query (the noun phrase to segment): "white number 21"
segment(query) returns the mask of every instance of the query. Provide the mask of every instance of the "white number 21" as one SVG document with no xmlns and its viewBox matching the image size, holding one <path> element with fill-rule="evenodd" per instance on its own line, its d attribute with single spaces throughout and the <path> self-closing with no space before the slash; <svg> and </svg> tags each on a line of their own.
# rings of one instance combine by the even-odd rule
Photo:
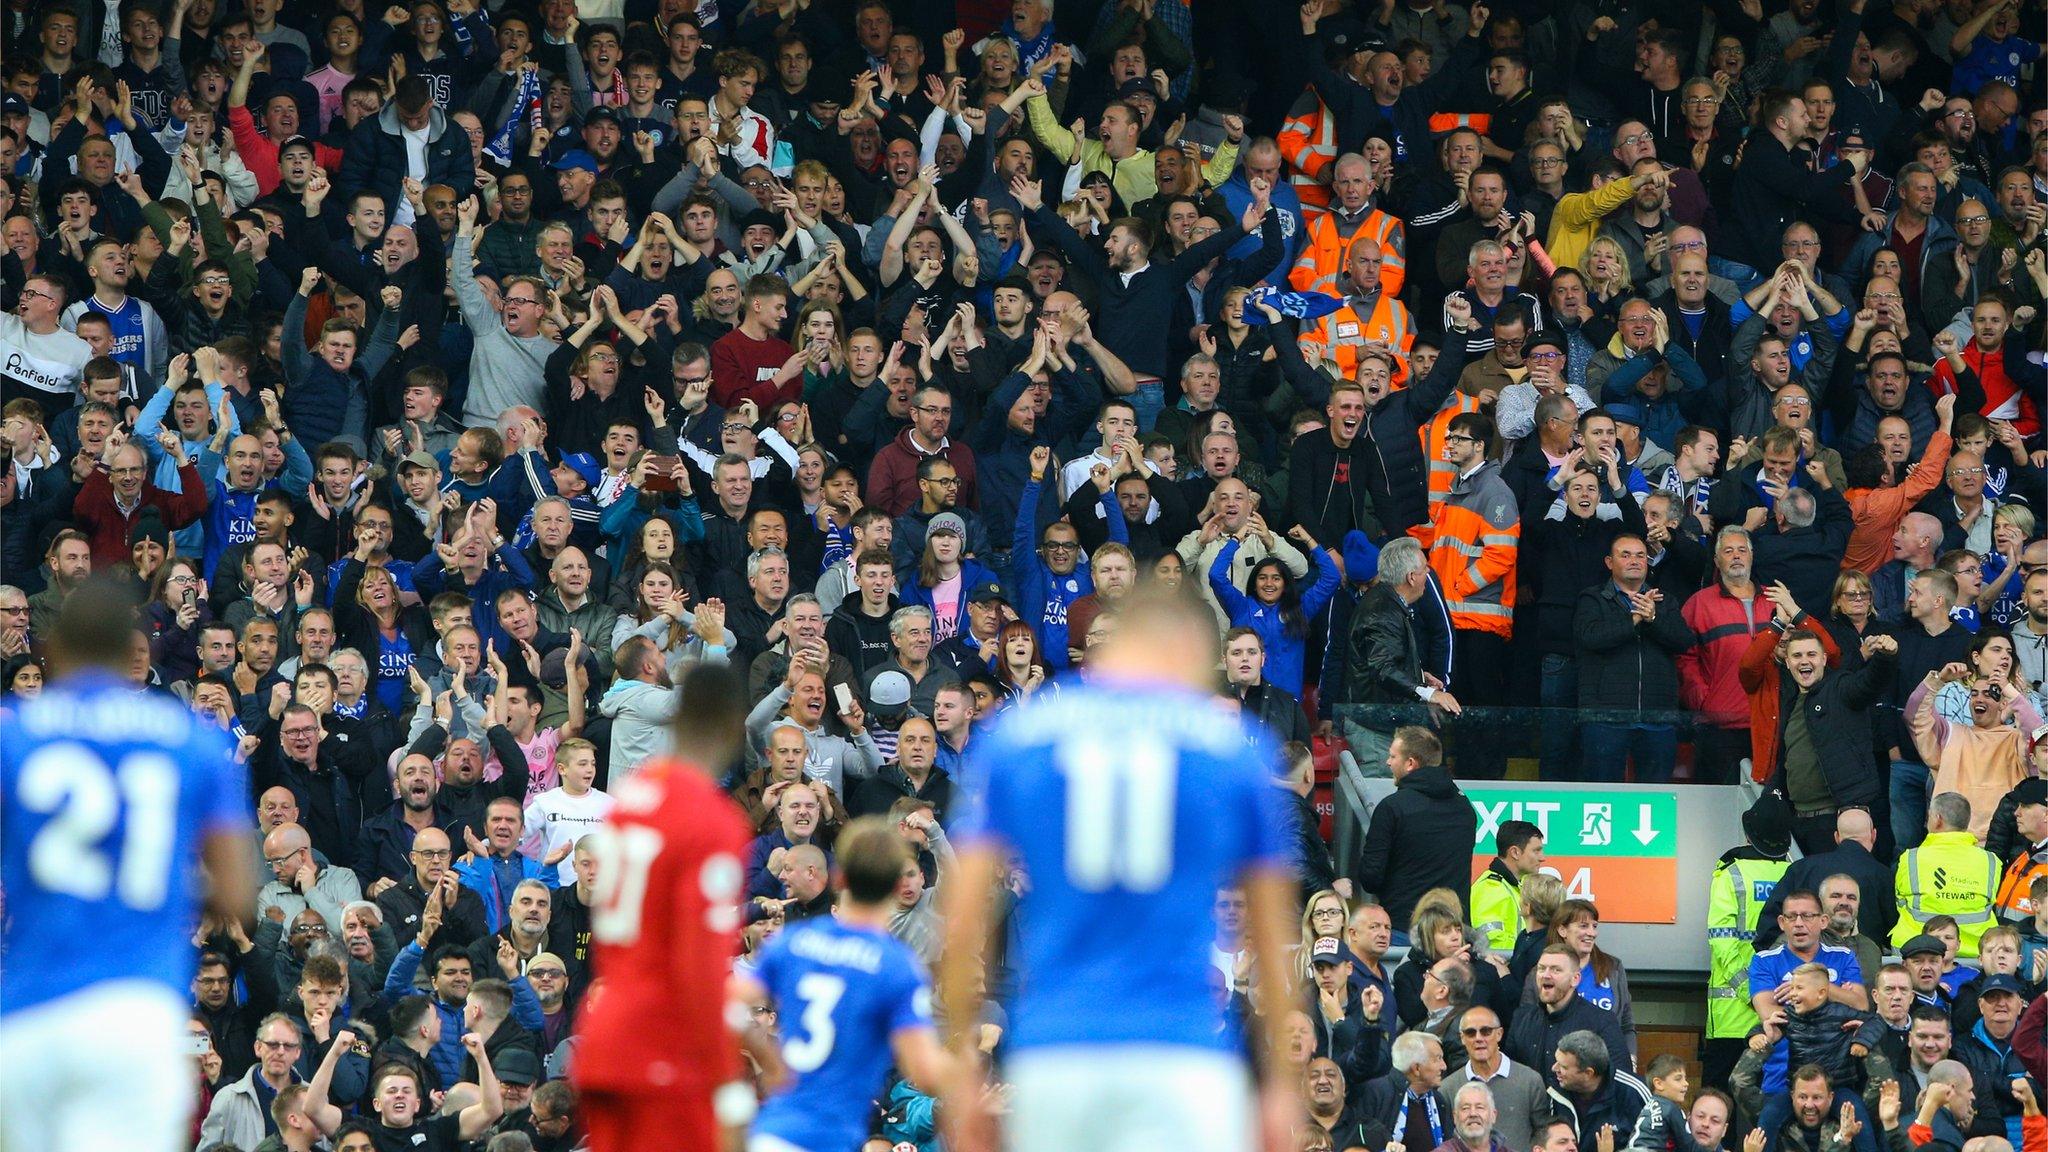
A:
<svg viewBox="0 0 2048 1152">
<path fill-rule="evenodd" d="M 29 844 L 30 877 L 43 889 L 85 901 L 105 900 L 111 890 L 125 906 L 142 912 L 158 909 L 166 900 L 173 864 L 179 784 L 176 762 L 163 752 L 133 752 L 112 769 L 97 754 L 82 745 L 61 743 L 42 746 L 23 763 L 19 782 L 20 802 L 29 811 L 52 816 Z M 107 843 L 118 822 L 122 827 L 118 845 Z"/>
</svg>

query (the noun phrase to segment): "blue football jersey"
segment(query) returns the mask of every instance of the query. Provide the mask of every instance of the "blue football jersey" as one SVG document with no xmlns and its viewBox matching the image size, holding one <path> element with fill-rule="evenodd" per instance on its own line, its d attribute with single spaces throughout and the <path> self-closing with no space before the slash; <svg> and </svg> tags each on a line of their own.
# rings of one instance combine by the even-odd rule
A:
<svg viewBox="0 0 2048 1152">
<path fill-rule="evenodd" d="M 796 923 L 772 939 L 755 966 L 754 976 L 766 987 L 777 1010 L 782 1056 L 795 1082 L 763 1105 L 752 1131 L 777 1137 L 809 1152 L 854 1152 L 868 1133 L 872 1101 L 879 1097 L 894 1059 L 891 1040 L 899 1031 L 932 1027 L 930 987 L 918 958 L 907 946 L 885 932 L 844 924 L 828 916 Z"/>
<path fill-rule="evenodd" d="M 197 718 L 172 697 L 139 693 L 128 683 L 98 673 L 62 681 L 16 709 L 0 734 L 0 886 L 5 888 L 6 914 L 0 936 L 3 1016 L 106 982 L 137 979 L 158 982 L 186 996 L 197 957 L 189 940 L 199 912 L 198 864 L 202 838 L 216 829 L 253 830 L 245 778 L 224 733 Z"/>
<path fill-rule="evenodd" d="M 966 802 L 955 836 L 961 843 L 988 842 L 1018 853 L 1032 889 L 1018 916 L 1020 983 L 1008 1042 L 1019 1048 L 1046 1045 L 1152 1043 L 1229 1050 L 1235 1041 L 1221 1029 L 1222 1004 L 1210 959 L 1214 894 L 1252 868 L 1288 869 L 1287 816 L 1271 779 L 1278 766 L 1277 748 L 1263 730 L 1219 706 L 1213 697 L 1184 690 L 1069 683 L 1059 695 L 1019 708 L 970 746 Z"/>
</svg>

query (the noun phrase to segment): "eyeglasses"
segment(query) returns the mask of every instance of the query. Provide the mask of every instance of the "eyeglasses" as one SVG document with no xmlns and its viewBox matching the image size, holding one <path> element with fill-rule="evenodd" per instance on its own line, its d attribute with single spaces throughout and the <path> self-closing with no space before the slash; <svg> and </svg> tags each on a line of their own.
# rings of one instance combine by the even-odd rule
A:
<svg viewBox="0 0 2048 1152">
<path fill-rule="evenodd" d="M 1989 223 L 1990 218 L 1986 213 L 1969 216 L 1957 217 L 1955 223 L 1960 226 L 1964 226 Z"/>
<path fill-rule="evenodd" d="M 274 1051 L 298 1051 L 301 1047 L 301 1043 L 296 1040 L 277 1041 L 260 1039 L 256 1041 L 257 1046 Z"/>
<path fill-rule="evenodd" d="M 412 852 L 413 857 L 423 860 L 446 860 L 452 858 L 452 851 L 447 849 L 421 850 L 416 848 Z"/>
<path fill-rule="evenodd" d="M 743 182 L 743 186 L 751 190 L 772 189 L 775 185 L 772 180 L 756 179 Z"/>
<path fill-rule="evenodd" d="M 1046 541 L 1043 546 L 1047 551 L 1068 552 L 1078 551 L 1079 546 L 1077 541 Z"/>
<path fill-rule="evenodd" d="M 1825 914 L 1820 912 L 1781 912 L 1781 916 L 1785 919 L 1797 922 L 1807 922 L 1825 919 Z"/>
<path fill-rule="evenodd" d="M 1477 1027 L 1465 1027 L 1460 1029 L 1461 1035 L 1467 1039 L 1494 1035 L 1500 1031 L 1499 1026 L 1479 1026 Z"/>
<path fill-rule="evenodd" d="M 1653 137 L 1648 132 L 1632 134 L 1622 138 L 1618 142 L 1619 146 L 1632 147 L 1638 144 L 1651 141 Z"/>
<path fill-rule="evenodd" d="M 1949 476 L 1980 477 L 1985 475 L 1985 469 L 1980 466 L 1977 467 L 1958 467 L 1949 469 Z"/>
<path fill-rule="evenodd" d="M 1972 109 L 1965 108 L 1952 110 L 1944 113 L 1944 118 L 1961 118 L 1972 119 L 1976 118 Z"/>
<path fill-rule="evenodd" d="M 1704 251 L 1709 247 L 1705 240 L 1689 240 L 1682 242 L 1674 242 L 1669 246 L 1673 252 Z"/>
<path fill-rule="evenodd" d="M 201 286 L 211 287 L 228 286 L 232 283 L 230 277 L 217 275 L 208 275 L 200 278 L 198 282 Z"/>
<path fill-rule="evenodd" d="M 12 614 L 26 614 L 29 610 L 25 604 L 23 605 L 0 605 L 0 612 Z"/>
<path fill-rule="evenodd" d="M 1524 336 L 1512 338 L 1495 337 L 1494 341 L 1495 347 L 1516 348 L 1524 346 L 1528 338 Z"/>
<path fill-rule="evenodd" d="M 537 306 L 541 303 L 538 299 L 530 297 L 515 297 L 505 296 L 502 301 L 506 306 L 519 305 L 532 305 Z"/>
<path fill-rule="evenodd" d="M 723 423 L 720 427 L 722 432 L 743 432 L 751 430 L 751 425 L 744 422 L 735 421 Z"/>
<path fill-rule="evenodd" d="M 948 487 L 957 487 L 960 483 L 960 478 L 957 476 L 935 476 L 927 479 L 928 482 Z"/>
<path fill-rule="evenodd" d="M 1686 98 L 1682 101 L 1683 105 L 1698 107 L 1719 105 L 1720 101 L 1716 97 L 1701 96 L 1697 97 Z"/>
<path fill-rule="evenodd" d="M 20 298 L 37 298 L 55 301 L 57 298 L 55 295 L 38 290 L 27 288 L 23 288 L 19 293 Z"/>
<path fill-rule="evenodd" d="M 1448 443 L 1460 442 L 1464 443 L 1477 444 L 1483 442 L 1478 438 L 1461 434 L 1452 434 L 1445 437 L 1445 442 Z"/>
<path fill-rule="evenodd" d="M 1530 166 L 1534 168 L 1563 166 L 1566 162 L 1562 157 L 1539 157 L 1530 159 Z"/>
<path fill-rule="evenodd" d="M 1880 293 L 1872 292 L 1865 295 L 1867 300 L 1882 302 L 1902 302 L 1903 296 L 1898 293 Z"/>
<path fill-rule="evenodd" d="M 1801 239 L 1797 240 L 1785 240 L 1781 245 L 1781 249 L 1787 249 L 1803 251 L 1808 250 L 1818 250 L 1821 246 L 1817 239 Z"/>
<path fill-rule="evenodd" d="M 950 415 L 952 411 L 951 406 L 921 405 L 914 405 L 914 410 L 918 412 L 933 415 Z"/>
<path fill-rule="evenodd" d="M 618 355 L 610 353 L 594 353 L 589 356 L 590 362 L 602 362 L 617 363 L 621 360 Z"/>
<path fill-rule="evenodd" d="M 1841 593 L 1841 600 L 1868 600 L 1872 598 L 1872 593 L 1865 589 L 1849 589 Z"/>
<path fill-rule="evenodd" d="M 529 968 L 526 974 L 531 979 L 557 979 L 564 978 L 566 974 L 564 970 L 549 968 Z"/>
<path fill-rule="evenodd" d="M 709 383 L 710 377 L 706 375 L 688 375 L 678 374 L 673 377 L 675 382 L 686 387 Z"/>
<path fill-rule="evenodd" d="M 328 935 L 328 930 L 324 924 L 313 923 L 294 925 L 291 929 L 291 935 Z"/>
<path fill-rule="evenodd" d="M 267 855 L 265 858 L 266 863 L 275 866 L 281 865 L 297 856 L 304 849 L 295 849 L 280 856 L 272 857 Z"/>
</svg>

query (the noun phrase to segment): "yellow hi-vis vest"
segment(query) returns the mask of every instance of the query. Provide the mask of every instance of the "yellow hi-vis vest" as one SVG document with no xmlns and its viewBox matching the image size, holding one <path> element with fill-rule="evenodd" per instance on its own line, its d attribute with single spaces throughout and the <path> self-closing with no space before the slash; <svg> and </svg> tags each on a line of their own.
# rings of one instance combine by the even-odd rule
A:
<svg viewBox="0 0 2048 1152">
<path fill-rule="evenodd" d="M 1995 900 L 2003 870 L 1997 857 L 1978 846 L 1975 837 L 1966 830 L 1929 833 L 1921 845 L 1904 853 L 1896 869 L 1895 888 L 1899 917 L 1890 941 L 1894 949 L 1921 932 L 1926 921 L 1937 915 L 1950 915 L 1958 923 L 1958 957 L 1975 958 L 1982 934 L 1996 924 Z"/>
<path fill-rule="evenodd" d="M 1752 858 L 1731 860 L 1716 867 L 1711 882 L 1707 927 L 1710 958 L 1706 1039 L 1743 1038 L 1759 1022 L 1751 1003 L 1749 976 L 1758 917 L 1790 865 L 1790 861 Z"/>
</svg>

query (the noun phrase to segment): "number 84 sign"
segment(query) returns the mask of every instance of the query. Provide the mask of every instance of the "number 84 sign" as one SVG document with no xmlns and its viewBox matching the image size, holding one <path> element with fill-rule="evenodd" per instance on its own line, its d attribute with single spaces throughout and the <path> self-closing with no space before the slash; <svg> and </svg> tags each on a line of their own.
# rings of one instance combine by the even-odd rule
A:
<svg viewBox="0 0 2048 1152">
<path fill-rule="evenodd" d="M 1678 808 L 1676 794 L 1669 791 L 1577 790 L 1543 786 L 1463 786 L 1479 820 L 1473 854 L 1473 875 L 1476 879 L 1493 858 L 1495 837 L 1502 823 L 1517 819 L 1535 824 L 1545 836 L 1545 870 L 1563 879 L 1569 897 L 1597 901 L 1604 921 L 1665 924 L 1676 922 L 1678 895 Z"/>
</svg>

